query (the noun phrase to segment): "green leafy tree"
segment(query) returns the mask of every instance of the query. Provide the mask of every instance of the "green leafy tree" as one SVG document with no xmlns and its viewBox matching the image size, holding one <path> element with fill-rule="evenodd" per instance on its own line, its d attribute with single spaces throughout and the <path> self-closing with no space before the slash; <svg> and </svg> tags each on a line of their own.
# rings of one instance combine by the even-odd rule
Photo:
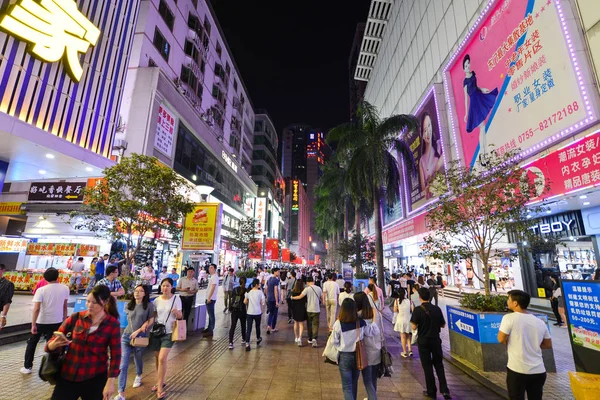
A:
<svg viewBox="0 0 600 400">
<path fill-rule="evenodd" d="M 492 150 L 485 157 L 485 165 L 472 169 L 464 167 L 460 161 L 451 162 L 446 171 L 446 175 L 439 173 L 435 176 L 432 185 L 433 193 L 438 194 L 439 199 L 435 205 L 427 214 L 427 221 L 431 234 L 425 238 L 425 245 L 422 247 L 424 254 L 453 264 L 464 259 L 478 260 L 481 264 L 484 275 L 483 279 L 477 276 L 485 285 L 485 293 L 489 296 L 489 276 L 488 263 L 491 257 L 501 254 L 494 248 L 509 230 L 526 235 L 531 224 L 528 216 L 543 211 L 541 206 L 526 206 L 529 202 L 549 189 L 549 184 L 519 166 L 522 160 L 517 150 L 500 156 Z"/>
<path fill-rule="evenodd" d="M 247 217 L 239 221 L 238 227 L 233 236 L 229 238 L 230 243 L 242 253 L 242 257 L 244 261 L 244 265 L 245 267 L 248 260 L 248 255 L 259 241 L 258 237 L 260 233 L 257 226 L 257 220 L 251 217 Z"/>
<path fill-rule="evenodd" d="M 345 184 L 356 205 L 360 204 L 359 200 L 364 199 L 369 203 L 375 214 L 375 243 L 377 266 L 378 283 L 381 287 L 385 287 L 382 230 L 381 199 L 385 199 L 391 207 L 400 198 L 401 178 L 401 169 L 397 158 L 403 158 L 411 169 L 413 168 L 412 155 L 409 148 L 403 139 L 401 133 L 405 131 L 411 131 L 418 128 L 418 121 L 413 115 L 394 115 L 381 119 L 375 107 L 367 102 L 363 102 L 358 111 L 356 120 L 339 126 L 329 131 L 328 142 L 337 145 L 338 151 L 342 153 L 347 161 Z M 359 226 L 356 231 L 360 232 Z"/>
<path fill-rule="evenodd" d="M 141 247 L 145 236 L 150 233 L 154 235 L 160 231 L 167 231 L 177 240 L 182 230 L 182 222 L 187 214 L 193 211 L 194 204 L 189 199 L 194 188 L 183 178 L 173 170 L 160 163 L 157 158 L 136 154 L 123 158 L 120 163 L 103 170 L 104 179 L 98 181 L 96 186 L 86 188 L 84 196 L 85 201 L 82 209 L 71 214 L 70 223 L 77 229 L 85 229 L 111 241 L 124 240 L 127 245 L 125 256 L 126 265 L 130 265 Z M 127 273 L 128 267 L 122 270 Z"/>
</svg>

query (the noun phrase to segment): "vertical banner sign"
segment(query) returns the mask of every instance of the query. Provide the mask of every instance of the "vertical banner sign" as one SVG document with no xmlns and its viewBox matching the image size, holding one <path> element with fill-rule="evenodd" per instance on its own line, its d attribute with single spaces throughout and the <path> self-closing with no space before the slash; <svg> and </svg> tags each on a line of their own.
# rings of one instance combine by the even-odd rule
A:
<svg viewBox="0 0 600 400">
<path fill-rule="evenodd" d="M 292 183 L 292 211 L 298 211 L 299 209 L 299 184 L 300 184 L 298 180 L 293 180 Z"/>
<path fill-rule="evenodd" d="M 215 239 L 217 231 L 216 223 L 220 212 L 221 203 L 201 203 L 196 205 L 193 211 L 186 216 L 183 235 L 182 246 L 182 250 L 213 250 L 215 246 Z"/>
<path fill-rule="evenodd" d="M 154 147 L 160 152 L 170 158 L 172 156 L 172 152 L 174 140 L 174 133 L 176 121 L 175 116 L 164 104 L 160 104 L 159 108 L 157 124 Z"/>
<path fill-rule="evenodd" d="M 0 160 L 0 196 L 2 195 L 3 185 L 5 181 L 8 167 L 8 162 L 5 162 Z"/>
<path fill-rule="evenodd" d="M 257 231 L 259 235 L 262 235 L 266 228 L 267 206 L 267 198 L 257 198 L 256 201 L 255 217 L 257 220 Z"/>
<path fill-rule="evenodd" d="M 576 370 L 580 372 L 584 372 L 596 374 L 600 374 L 600 364 L 598 361 L 600 358 L 600 281 L 562 280 L 562 291 L 568 323 L 571 344 Z"/>
<path fill-rule="evenodd" d="M 409 146 L 415 161 L 415 170 L 407 172 L 407 203 L 411 212 L 431 202 L 434 196 L 431 190 L 431 185 L 434 175 L 438 172 L 443 172 L 445 168 L 444 164 L 443 145 L 443 141 L 440 130 L 440 123 L 436 106 L 434 88 L 432 87 L 421 106 L 418 108 L 415 114 L 419 122 L 418 130 L 408 133 L 405 140 Z"/>
<path fill-rule="evenodd" d="M 584 59 L 577 60 L 576 47 L 581 45 L 576 37 L 569 34 L 564 9 L 570 7 L 569 2 L 561 0 L 499 0 L 490 2 L 481 21 L 463 43 L 446 67 L 444 77 L 447 87 L 446 91 L 453 118 L 453 131 L 456 136 L 460 136 L 465 165 L 473 168 L 482 153 L 487 151 L 492 143 L 499 154 L 519 148 L 529 154 L 539 150 L 594 121 L 592 107 L 583 94 L 586 89 L 584 81 Z"/>
</svg>

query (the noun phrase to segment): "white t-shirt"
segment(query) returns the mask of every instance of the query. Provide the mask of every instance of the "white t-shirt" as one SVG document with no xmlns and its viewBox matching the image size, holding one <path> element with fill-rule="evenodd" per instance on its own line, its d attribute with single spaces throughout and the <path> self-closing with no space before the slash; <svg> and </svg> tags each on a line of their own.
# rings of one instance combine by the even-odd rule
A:
<svg viewBox="0 0 600 400">
<path fill-rule="evenodd" d="M 523 374 L 538 374 L 546 372 L 542 356 L 542 351 L 540 347 L 543 339 L 551 339 L 547 327 L 542 320 L 531 314 L 527 314 L 516 312 L 504 315 L 499 330 L 509 336 L 507 345 L 508 359 L 507 367 L 515 372 Z"/>
<path fill-rule="evenodd" d="M 344 291 L 339 294 L 338 303 L 341 307 L 341 305 L 346 298 L 351 298 L 349 299 L 354 300 L 354 294 L 352 293 L 348 293 L 345 291 Z"/>
<path fill-rule="evenodd" d="M 304 288 L 303 293 L 307 298 L 307 312 L 316 313 L 320 313 L 320 307 L 319 300 L 322 296 L 322 292 L 321 288 L 315 285 L 310 285 Z"/>
<path fill-rule="evenodd" d="M 251 290 L 245 294 L 245 298 L 248 299 L 247 312 L 248 315 L 262 315 L 262 306 L 265 301 L 264 293 L 260 290 Z"/>
<path fill-rule="evenodd" d="M 69 288 L 62 284 L 56 283 L 52 283 L 38 289 L 33 298 L 32 302 L 36 303 L 40 303 L 40 313 L 36 322 L 39 324 L 55 324 L 63 322 L 64 301 L 68 301 L 70 293 Z"/>
<path fill-rule="evenodd" d="M 333 300 L 337 301 L 340 292 L 340 288 L 339 287 L 335 281 L 329 280 L 330 281 L 326 281 L 323 285 L 323 290 L 326 294 L 326 299 L 329 300 Z"/>
<path fill-rule="evenodd" d="M 175 322 L 176 318 L 170 311 L 171 310 L 171 306 L 173 303 L 173 309 L 181 311 L 182 309 L 182 305 L 181 300 L 179 296 L 175 296 L 167 300 L 164 300 L 161 295 L 154 300 L 154 305 L 157 313 L 157 317 L 156 322 L 161 324 L 165 324 L 166 329 L 166 333 L 172 333 L 173 326 Z"/>
<path fill-rule="evenodd" d="M 85 267 L 85 264 L 82 262 L 78 262 L 78 261 L 72 264 L 72 272 L 77 273 L 83 272 Z"/>
<path fill-rule="evenodd" d="M 216 272 L 215 274 L 211 275 L 208 289 L 210 292 L 210 287 L 211 285 L 215 285 L 215 287 L 211 298 L 212 302 L 217 300 L 219 283 L 219 278 Z"/>
</svg>

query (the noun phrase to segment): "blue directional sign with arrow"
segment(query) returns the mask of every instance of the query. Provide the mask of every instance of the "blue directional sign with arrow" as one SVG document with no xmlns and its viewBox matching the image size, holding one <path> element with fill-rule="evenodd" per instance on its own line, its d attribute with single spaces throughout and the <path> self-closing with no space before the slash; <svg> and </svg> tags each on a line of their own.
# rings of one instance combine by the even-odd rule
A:
<svg viewBox="0 0 600 400">
<path fill-rule="evenodd" d="M 478 314 L 469 312 L 464 310 L 451 307 L 447 307 L 448 323 L 449 329 L 476 341 L 480 342 L 480 334 L 479 329 Z"/>
</svg>

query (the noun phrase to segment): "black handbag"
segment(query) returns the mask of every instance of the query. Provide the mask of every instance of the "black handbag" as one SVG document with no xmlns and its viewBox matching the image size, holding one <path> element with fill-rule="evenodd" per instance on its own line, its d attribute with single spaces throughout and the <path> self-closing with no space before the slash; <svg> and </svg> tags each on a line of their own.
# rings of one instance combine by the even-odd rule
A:
<svg viewBox="0 0 600 400">
<path fill-rule="evenodd" d="M 47 382 L 51 385 L 56 385 L 59 378 L 62 366 L 65 358 L 66 352 L 65 350 L 58 352 L 53 352 L 45 354 L 42 358 L 40 367 L 39 372 L 39 376 L 41 380 Z"/>
<path fill-rule="evenodd" d="M 155 322 L 151 330 L 150 331 L 150 335 L 151 337 L 160 338 L 166 335 L 166 323 L 168 322 L 175 300 L 175 296 L 174 296 L 169 313 L 165 322 L 165 324 L 163 324 Z"/>
</svg>

